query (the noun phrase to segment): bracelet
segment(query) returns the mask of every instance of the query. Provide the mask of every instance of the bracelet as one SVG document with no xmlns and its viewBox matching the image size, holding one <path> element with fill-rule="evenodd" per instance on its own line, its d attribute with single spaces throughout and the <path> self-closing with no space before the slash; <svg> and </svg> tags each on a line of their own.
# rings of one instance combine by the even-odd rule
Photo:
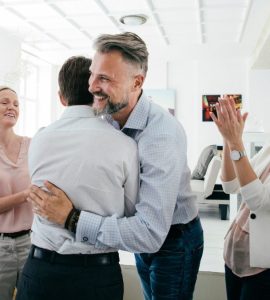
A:
<svg viewBox="0 0 270 300">
<path fill-rule="evenodd" d="M 76 233 L 77 225 L 80 215 L 81 211 L 73 207 L 68 216 L 67 217 L 64 227 L 68 230 L 74 233 Z"/>
</svg>

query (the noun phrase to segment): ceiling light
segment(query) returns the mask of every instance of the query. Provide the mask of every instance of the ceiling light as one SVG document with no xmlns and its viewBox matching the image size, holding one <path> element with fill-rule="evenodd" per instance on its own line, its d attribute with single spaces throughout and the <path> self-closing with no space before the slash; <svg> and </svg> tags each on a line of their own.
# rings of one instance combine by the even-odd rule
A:
<svg viewBox="0 0 270 300">
<path fill-rule="evenodd" d="M 131 26 L 135 26 L 144 24 L 147 20 L 147 16 L 139 14 L 140 15 L 127 15 L 120 18 L 120 22 L 125 25 Z"/>
</svg>

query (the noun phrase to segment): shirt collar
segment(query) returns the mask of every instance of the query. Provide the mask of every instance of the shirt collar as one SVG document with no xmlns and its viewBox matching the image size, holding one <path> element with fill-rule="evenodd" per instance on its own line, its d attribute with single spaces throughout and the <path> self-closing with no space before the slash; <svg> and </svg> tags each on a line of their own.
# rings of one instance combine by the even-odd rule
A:
<svg viewBox="0 0 270 300">
<path fill-rule="evenodd" d="M 142 93 L 142 94 L 134 108 L 129 117 L 126 123 L 122 129 L 126 128 L 133 129 L 142 130 L 146 127 L 148 119 L 148 116 L 150 108 L 150 103 L 146 95 L 147 94 Z"/>
<path fill-rule="evenodd" d="M 72 118 L 91 118 L 96 117 L 92 108 L 93 107 L 91 107 L 87 105 L 73 105 L 65 108 L 65 109 L 61 116 L 61 119 Z"/>
</svg>

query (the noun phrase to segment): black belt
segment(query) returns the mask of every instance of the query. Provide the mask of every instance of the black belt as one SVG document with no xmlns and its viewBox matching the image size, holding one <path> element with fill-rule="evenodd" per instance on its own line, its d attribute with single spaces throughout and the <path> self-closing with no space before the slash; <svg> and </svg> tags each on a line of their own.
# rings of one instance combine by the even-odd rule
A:
<svg viewBox="0 0 270 300">
<path fill-rule="evenodd" d="M 196 223 L 199 219 L 199 217 L 197 216 L 189 222 L 185 224 L 177 224 L 171 225 L 169 232 L 167 236 L 168 239 L 168 237 L 170 238 L 179 237 L 180 234 L 184 231 L 192 227 L 192 225 Z"/>
<path fill-rule="evenodd" d="M 119 263 L 119 256 L 118 252 L 105 253 L 99 254 L 60 254 L 56 252 L 45 249 L 40 248 L 32 244 L 29 256 L 33 258 L 37 259 L 56 264 L 73 265 L 80 266 L 103 265 L 111 265 Z"/>
<path fill-rule="evenodd" d="M 30 233 L 30 229 L 28 230 L 23 230 L 18 232 L 10 233 L 0 233 L 1 238 L 2 237 L 5 237 L 16 238 Z"/>
</svg>

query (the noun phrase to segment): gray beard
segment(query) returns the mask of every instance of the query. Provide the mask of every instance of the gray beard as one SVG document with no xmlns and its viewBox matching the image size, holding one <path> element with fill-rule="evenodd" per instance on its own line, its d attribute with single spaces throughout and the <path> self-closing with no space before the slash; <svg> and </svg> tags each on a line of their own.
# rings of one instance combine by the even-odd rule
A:
<svg viewBox="0 0 270 300">
<path fill-rule="evenodd" d="M 118 112 L 119 111 L 124 108 L 128 105 L 128 101 L 125 101 L 121 103 L 117 103 L 115 104 L 111 102 L 108 100 L 106 105 L 102 110 L 94 109 L 94 111 L 95 115 L 100 116 L 100 115 L 104 115 L 108 114 L 111 115 Z"/>
</svg>

